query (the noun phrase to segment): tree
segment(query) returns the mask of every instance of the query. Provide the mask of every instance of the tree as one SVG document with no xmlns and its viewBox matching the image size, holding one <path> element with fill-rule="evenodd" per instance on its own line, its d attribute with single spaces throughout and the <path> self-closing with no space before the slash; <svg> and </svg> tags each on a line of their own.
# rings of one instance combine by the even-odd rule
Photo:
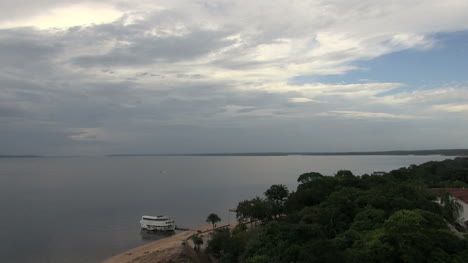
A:
<svg viewBox="0 0 468 263">
<path fill-rule="evenodd" d="M 431 257 L 431 252 L 439 248 L 443 250 L 448 242 L 440 242 L 448 237 L 448 241 L 451 239 L 456 239 L 449 231 L 446 224 L 440 216 L 424 210 L 400 210 L 395 213 L 386 220 L 383 226 L 384 234 L 383 240 L 392 248 L 396 256 L 406 262 L 447 262 L 447 259 L 441 260 L 427 260 Z"/>
<path fill-rule="evenodd" d="M 284 209 L 284 203 L 289 194 L 289 192 L 286 186 L 284 185 L 272 185 L 264 194 L 271 203 L 272 201 L 272 211 L 271 211 L 273 216 L 276 217 L 283 213 Z"/>
<path fill-rule="evenodd" d="M 189 238 L 193 241 L 194 244 L 194 248 L 196 252 L 197 250 L 197 254 L 200 250 L 200 245 L 204 244 L 203 243 L 203 239 L 199 236 L 197 235 L 193 235 Z"/>
<path fill-rule="evenodd" d="M 220 229 L 216 229 L 212 234 L 209 240 L 208 241 L 206 252 L 213 255 L 218 258 L 222 256 L 223 252 L 227 252 L 227 253 L 231 252 L 230 249 L 230 243 L 232 242 L 230 230 L 226 228 L 222 228 Z"/>
<path fill-rule="evenodd" d="M 271 217 L 273 213 L 271 203 L 257 196 L 253 199 L 249 200 L 245 200 L 238 203 L 236 210 L 236 216 L 239 220 L 239 222 L 244 223 L 247 221 L 261 220 L 263 222 L 267 221 Z"/>
<path fill-rule="evenodd" d="M 257 197 L 251 200 L 250 202 L 252 219 L 262 221 L 262 223 L 264 223 L 270 219 L 273 213 L 273 209 L 270 202 L 267 201 L 257 196 Z"/>
<path fill-rule="evenodd" d="M 221 221 L 221 218 L 217 215 L 218 214 L 213 213 L 209 214 L 209 215 L 206 220 L 207 223 L 211 223 L 213 227 L 214 230 L 216 223 Z"/>
<path fill-rule="evenodd" d="M 352 178 L 354 177 L 353 173 L 351 171 L 347 170 L 340 170 L 334 175 L 337 177 Z"/>
<path fill-rule="evenodd" d="M 352 229 L 358 231 L 367 231 L 381 227 L 386 218 L 385 215 L 385 211 L 380 209 L 367 208 L 360 211 L 354 218 L 353 222 L 351 226 Z"/>
<path fill-rule="evenodd" d="M 464 242 L 458 239 L 451 233 L 442 217 L 436 214 L 426 211 L 417 209 L 415 210 L 400 210 L 392 214 L 384 223 L 380 228 L 368 231 L 360 231 L 358 237 L 352 241 L 352 248 L 346 251 L 347 257 L 346 262 L 418 262 L 455 262 L 450 259 L 452 255 L 458 252 L 462 252 Z"/>
<path fill-rule="evenodd" d="M 236 216 L 238 219 L 240 223 L 245 223 L 245 221 L 251 221 L 252 219 L 252 206 L 251 201 L 247 200 L 246 200 L 239 202 L 235 211 L 236 211 Z"/>
<path fill-rule="evenodd" d="M 284 185 L 273 185 L 264 193 L 267 198 L 275 202 L 283 202 L 288 196 L 289 192 L 286 186 Z"/>
<path fill-rule="evenodd" d="M 315 180 L 322 178 L 323 176 L 322 174 L 315 172 L 308 172 L 310 173 L 305 173 L 299 176 L 299 179 L 298 177 L 297 181 L 302 184 L 314 181 Z"/>
</svg>

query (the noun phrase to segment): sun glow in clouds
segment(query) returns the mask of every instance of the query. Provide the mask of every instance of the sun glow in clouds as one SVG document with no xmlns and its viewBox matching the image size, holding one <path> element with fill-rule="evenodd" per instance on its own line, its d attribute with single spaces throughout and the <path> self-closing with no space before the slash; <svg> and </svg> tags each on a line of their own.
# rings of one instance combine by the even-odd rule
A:
<svg viewBox="0 0 468 263">
<path fill-rule="evenodd" d="M 114 21 L 123 15 L 123 13 L 112 7 L 104 4 L 88 3 L 82 3 L 80 4 L 75 4 L 70 6 L 54 8 L 43 12 L 42 14 L 24 19 L 19 19 L 0 23 L 0 28 L 31 27 L 35 27 L 41 29 L 59 28 L 61 29 L 86 25 L 108 23 Z"/>
</svg>

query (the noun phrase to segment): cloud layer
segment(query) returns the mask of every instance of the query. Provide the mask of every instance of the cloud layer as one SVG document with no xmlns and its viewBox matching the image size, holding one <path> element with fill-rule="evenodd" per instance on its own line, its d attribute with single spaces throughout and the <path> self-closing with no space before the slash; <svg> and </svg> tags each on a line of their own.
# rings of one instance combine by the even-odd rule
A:
<svg viewBox="0 0 468 263">
<path fill-rule="evenodd" d="M 2 3 L 0 7 L 0 110 L 2 153 L 9 154 L 33 153 L 46 154 L 64 154 L 221 152 L 375 150 L 403 148 L 468 147 L 458 143 L 467 137 L 458 131 L 467 129 L 468 103 L 468 83 L 454 83 L 447 79 L 447 84 L 430 90 L 396 82 L 361 81 L 353 83 L 294 82 L 294 78 L 344 74 L 361 69 L 357 63 L 409 49 L 427 52 L 439 46 L 436 33 L 468 30 L 468 3 L 464 1 L 361 1 L 132 1 L 91 1 L 78 4 L 71 1 L 39 1 L 21 6 L 21 1 Z"/>
</svg>

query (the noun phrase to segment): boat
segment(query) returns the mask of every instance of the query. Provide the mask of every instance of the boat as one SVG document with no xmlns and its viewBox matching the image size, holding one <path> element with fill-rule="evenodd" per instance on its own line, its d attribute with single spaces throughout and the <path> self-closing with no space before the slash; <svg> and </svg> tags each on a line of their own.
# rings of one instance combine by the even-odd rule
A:
<svg viewBox="0 0 468 263">
<path fill-rule="evenodd" d="M 154 231 L 174 231 L 176 227 L 175 222 L 174 220 L 169 217 L 160 215 L 161 216 L 148 216 L 146 215 L 141 217 L 140 224 L 142 229 Z"/>
</svg>

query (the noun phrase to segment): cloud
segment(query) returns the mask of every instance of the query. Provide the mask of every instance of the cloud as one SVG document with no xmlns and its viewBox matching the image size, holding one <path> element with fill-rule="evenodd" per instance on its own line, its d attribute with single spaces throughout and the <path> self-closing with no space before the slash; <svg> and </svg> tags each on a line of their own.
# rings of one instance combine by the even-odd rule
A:
<svg viewBox="0 0 468 263">
<path fill-rule="evenodd" d="M 97 128 L 79 128 L 72 131 L 71 131 L 73 134 L 69 136 L 72 140 L 85 141 L 103 140 L 103 138 L 105 135 L 103 131 L 101 129 Z"/>
<path fill-rule="evenodd" d="M 0 6 L 0 64 L 0 132 L 19 145 L 9 143 L 2 151 L 47 151 L 51 153 L 92 152 L 161 152 L 214 151 L 208 147 L 247 148 L 254 144 L 260 150 L 276 143 L 314 146 L 319 137 L 322 150 L 337 143 L 326 136 L 350 121 L 349 132 L 358 131 L 356 137 L 387 122 L 407 124 L 416 123 L 427 131 L 443 121 L 448 113 L 465 112 L 468 95 L 466 85 L 442 85 L 429 90 L 396 81 L 356 83 L 330 83 L 315 81 L 308 83 L 293 83 L 293 79 L 304 75 L 311 76 L 342 75 L 360 69 L 360 62 L 409 49 L 426 51 L 438 46 L 437 33 L 468 29 L 467 2 L 463 1 L 404 1 L 378 2 L 369 0 L 329 1 L 183 1 L 128 1 L 118 0 L 77 2 L 53 0 L 22 1 L 3 1 Z M 411 133 L 420 134 L 419 128 L 411 127 Z M 460 130 L 467 128 L 457 121 Z M 444 133 L 438 130 L 430 135 Z"/>
<path fill-rule="evenodd" d="M 33 27 L 41 29 L 58 28 L 69 28 L 74 26 L 78 26 L 94 24 L 108 23 L 114 21 L 123 14 L 109 5 L 94 3 L 81 3 L 64 6 L 58 6 L 43 10 L 40 14 L 25 18 L 26 17 L 20 17 L 16 19 L 7 20 L 0 23 L 0 28 L 29 27 Z"/>
<path fill-rule="evenodd" d="M 328 111 L 330 112 L 326 112 L 317 114 L 319 116 L 336 116 L 345 118 L 356 119 L 372 119 L 376 120 L 395 119 L 427 119 L 428 117 L 423 116 L 405 115 L 401 115 L 385 113 L 377 112 L 368 112 L 346 111 Z"/>
<path fill-rule="evenodd" d="M 458 101 L 462 102 L 468 100 L 468 86 L 460 84 L 448 83 L 446 85 L 442 85 L 436 88 L 428 89 L 421 89 L 409 90 L 398 92 L 393 94 L 381 97 L 391 103 L 423 103 L 440 104 L 445 102 Z"/>
<path fill-rule="evenodd" d="M 446 104 L 442 105 L 436 105 L 432 107 L 436 110 L 437 110 L 449 112 L 468 112 L 468 104 L 457 105 L 455 104 Z"/>
<path fill-rule="evenodd" d="M 309 98 L 301 97 L 296 97 L 294 98 L 290 98 L 289 101 L 295 103 L 299 103 L 316 102 L 320 102 Z"/>
<path fill-rule="evenodd" d="M 190 60 L 230 45 L 231 41 L 224 39 L 228 34 L 227 32 L 213 31 L 193 31 L 185 35 L 179 36 L 168 36 L 160 37 L 152 35 L 146 36 L 139 36 L 118 45 L 106 54 L 95 56 L 90 55 L 77 57 L 73 59 L 73 63 L 82 67 L 102 66 L 106 67 L 121 66 L 125 67 L 145 65 L 161 62 L 175 62 L 179 61 Z"/>
<path fill-rule="evenodd" d="M 348 99 L 371 98 L 376 97 L 379 93 L 388 92 L 404 86 L 404 84 L 398 83 L 370 83 L 348 84 L 337 84 L 315 83 L 300 85 L 293 85 L 285 83 L 266 83 L 268 84 L 248 86 L 244 87 L 244 89 L 249 90 L 257 89 L 263 91 L 275 93 L 286 93 L 295 92 L 304 96 L 310 99 L 316 99 L 320 101 L 327 99 L 339 100 L 340 99 Z"/>
<path fill-rule="evenodd" d="M 21 29 L 17 30 L 0 30 L 0 55 L 2 58 L 0 62 L 0 67 L 5 68 L 7 67 L 12 68 L 12 67 L 19 68 L 27 67 L 31 64 L 35 64 L 44 63 L 49 64 L 50 58 L 54 56 L 62 50 L 62 46 L 58 43 L 51 41 L 48 34 L 43 34 L 34 30 L 26 29 Z"/>
</svg>

